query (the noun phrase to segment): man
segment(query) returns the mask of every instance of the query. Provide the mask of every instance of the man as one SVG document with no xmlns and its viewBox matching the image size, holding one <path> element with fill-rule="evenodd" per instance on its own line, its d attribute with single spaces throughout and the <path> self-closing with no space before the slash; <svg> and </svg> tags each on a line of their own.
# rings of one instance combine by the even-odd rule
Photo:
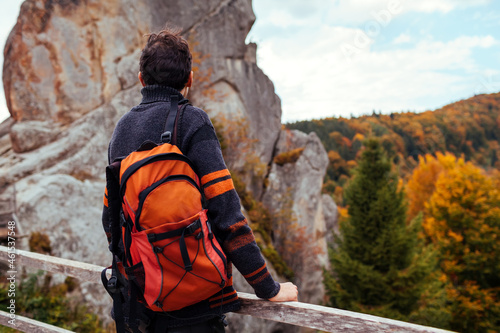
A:
<svg viewBox="0 0 500 333">
<path fill-rule="evenodd" d="M 179 115 L 176 136 L 176 144 L 183 154 L 192 161 L 201 180 L 201 185 L 207 200 L 208 215 L 227 257 L 255 290 L 257 296 L 272 301 L 296 301 L 298 292 L 296 286 L 291 283 L 276 283 L 269 273 L 251 230 L 242 214 L 239 200 L 223 158 L 214 128 L 207 114 L 201 109 L 188 105 Z M 187 42 L 179 35 L 179 31 L 165 29 L 157 33 L 150 34 L 146 45 L 142 51 L 138 77 L 143 87 L 141 91 L 143 98 L 141 103 L 133 108 L 119 120 L 111 139 L 108 152 L 109 163 L 120 157 L 126 156 L 138 148 L 143 142 L 148 140 L 159 144 L 169 110 L 171 95 L 177 95 L 180 101 L 187 95 L 193 81 L 193 73 L 191 69 L 192 57 Z M 147 332 L 222 332 L 224 328 L 220 314 L 238 310 L 240 305 L 231 280 L 223 289 L 221 298 L 220 293 L 194 305 L 165 315 L 154 312 L 148 309 L 143 309 L 149 322 Z M 109 227 L 107 223 L 107 204 L 106 199 L 103 214 L 103 224 L 109 240 Z"/>
</svg>

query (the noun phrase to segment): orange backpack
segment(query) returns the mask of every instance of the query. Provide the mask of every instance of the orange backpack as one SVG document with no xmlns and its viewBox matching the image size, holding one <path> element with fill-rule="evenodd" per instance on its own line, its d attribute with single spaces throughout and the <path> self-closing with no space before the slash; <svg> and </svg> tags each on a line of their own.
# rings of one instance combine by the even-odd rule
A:
<svg viewBox="0 0 500 333">
<path fill-rule="evenodd" d="M 142 144 L 140 148 L 121 160 L 114 162 L 106 168 L 108 205 L 111 234 L 111 242 L 110 249 L 113 254 L 112 276 L 108 281 L 103 270 L 103 282 L 115 301 L 115 317 L 120 316 L 121 310 L 117 308 L 120 287 L 127 286 L 133 303 L 135 297 L 153 311 L 164 312 L 175 311 L 204 300 L 222 291 L 228 280 L 226 257 L 212 230 L 205 206 L 205 200 L 198 176 L 192 163 L 175 145 L 177 119 L 179 114 L 177 96 L 171 96 L 171 104 L 160 146 L 148 141 Z M 185 105 L 186 99 L 179 103 Z"/>
</svg>

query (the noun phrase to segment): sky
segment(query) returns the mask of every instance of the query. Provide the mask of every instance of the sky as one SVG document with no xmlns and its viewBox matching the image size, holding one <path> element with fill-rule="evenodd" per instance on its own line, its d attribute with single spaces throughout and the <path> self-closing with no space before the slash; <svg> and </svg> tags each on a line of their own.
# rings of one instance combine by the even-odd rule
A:
<svg viewBox="0 0 500 333">
<path fill-rule="evenodd" d="M 19 12 L 20 6 L 23 1 L 21 0 L 2 0 L 1 4 L 0 17 L 0 46 L 1 44 L 0 61 L 2 70 L 3 72 L 3 52 L 6 40 L 10 32 L 16 23 Z M 3 82 L 0 85 L 0 122 L 10 116 L 6 105 L 4 92 L 3 87 Z"/>
<path fill-rule="evenodd" d="M 282 102 L 282 122 L 289 122 L 330 117 L 348 117 L 370 114 L 374 111 L 384 113 L 411 111 L 418 112 L 437 109 L 447 104 L 479 94 L 500 92 L 500 0 L 261 0 L 253 0 L 253 8 L 257 19 L 246 40 L 257 43 L 257 64 L 274 83 L 276 91 Z M 3 45 L 17 18 L 21 0 L 3 1 L 0 16 L 0 43 Z M 0 121 L 8 116 L 2 87 L 0 94 Z"/>
<path fill-rule="evenodd" d="M 282 100 L 283 122 L 331 117 L 347 117 L 370 114 L 374 111 L 384 113 L 411 111 L 418 112 L 437 109 L 447 104 L 482 93 L 500 92 L 500 1 L 494 0 L 252 0 L 257 19 L 247 39 L 258 44 L 257 63 L 274 83 L 276 91 Z"/>
</svg>

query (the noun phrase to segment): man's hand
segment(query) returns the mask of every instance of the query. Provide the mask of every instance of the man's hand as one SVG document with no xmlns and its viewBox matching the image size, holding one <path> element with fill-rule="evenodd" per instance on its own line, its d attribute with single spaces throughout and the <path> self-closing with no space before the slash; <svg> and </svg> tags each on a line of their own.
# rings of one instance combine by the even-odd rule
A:
<svg viewBox="0 0 500 333">
<path fill-rule="evenodd" d="M 298 301 L 298 291 L 297 286 L 290 282 L 285 282 L 287 283 L 280 283 L 281 288 L 277 295 L 269 299 L 269 301 L 276 302 L 297 301 Z"/>
</svg>

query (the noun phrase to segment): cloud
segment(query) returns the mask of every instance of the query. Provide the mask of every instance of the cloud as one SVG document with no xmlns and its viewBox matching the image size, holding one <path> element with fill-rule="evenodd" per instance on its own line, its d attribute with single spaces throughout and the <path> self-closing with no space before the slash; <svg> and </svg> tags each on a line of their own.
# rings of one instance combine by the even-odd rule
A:
<svg viewBox="0 0 500 333">
<path fill-rule="evenodd" d="M 421 0 L 417 1 L 413 0 L 335 0 L 327 6 L 328 20 L 332 22 L 336 25 L 344 25 L 355 26 L 375 19 L 380 16 L 388 16 L 392 18 L 398 15 L 411 12 L 429 13 L 436 12 L 447 13 L 453 10 L 488 4 L 492 0 Z"/>
<path fill-rule="evenodd" d="M 325 7 L 325 2 L 322 0 L 310 0 L 306 1 L 300 0 L 275 0 L 271 1 L 263 0 L 252 0 L 254 11 L 259 21 L 261 21 L 268 25 L 274 25 L 280 27 L 289 27 L 294 26 L 298 27 L 307 26 L 315 23 L 321 21 L 321 17 Z"/>
<path fill-rule="evenodd" d="M 401 44 L 408 43 L 412 41 L 412 37 L 409 34 L 403 33 L 401 34 L 393 40 L 393 44 Z"/>
<path fill-rule="evenodd" d="M 472 17 L 473 20 L 479 21 L 486 26 L 490 28 L 494 28 L 497 29 L 500 24 L 500 14 L 498 11 L 480 12 L 479 11 L 474 13 Z"/>
<path fill-rule="evenodd" d="M 308 39 L 308 33 L 297 34 L 294 39 L 267 41 L 259 45 L 259 64 L 272 79 L 282 100 L 284 121 L 288 121 L 335 116 L 348 116 L 370 113 L 374 109 L 385 112 L 400 111 L 409 109 L 423 111 L 430 105 L 437 103 L 443 105 L 452 100 L 470 96 L 478 84 L 484 70 L 473 58 L 473 51 L 477 48 L 490 48 L 500 43 L 491 36 L 460 36 L 448 42 L 429 40 L 421 41 L 404 49 L 392 49 L 376 52 L 372 50 L 370 45 L 359 49 L 352 59 L 347 59 L 339 46 L 350 42 L 363 31 L 359 29 L 323 26 L 317 33 L 314 40 Z"/>
<path fill-rule="evenodd" d="M 418 1 L 406 0 L 401 0 L 403 3 L 403 5 L 406 9 L 403 11 L 408 12 L 412 11 L 417 12 L 422 12 L 426 13 L 437 12 L 447 13 L 453 10 L 458 9 L 463 9 L 469 7 L 480 6 L 488 4 L 492 1 L 490 0 L 429 0 L 422 0 Z"/>
<path fill-rule="evenodd" d="M 295 0 L 289 2 L 254 0 L 254 6 L 265 13 L 261 14 L 257 11 L 257 28 L 266 26 L 255 34 L 260 36 L 258 54 L 258 64 L 271 77 L 282 100 L 284 121 L 335 116 L 345 116 L 369 113 L 374 109 L 385 112 L 408 110 L 423 110 L 470 96 L 475 92 L 485 92 L 484 86 L 492 87 L 496 80 L 497 71 L 491 69 L 491 63 L 484 64 L 475 58 L 479 49 L 491 49 L 498 53 L 498 40 L 486 33 L 482 35 L 476 31 L 476 36 L 461 36 L 449 34 L 445 40 L 437 40 L 425 14 L 436 12 L 446 14 L 454 10 L 469 8 L 478 8 L 482 14 L 486 9 L 478 7 L 489 4 L 492 0 L 333 0 L 320 3 L 314 0 L 308 10 L 304 11 L 304 2 Z M 411 31 L 393 33 L 401 24 L 400 16 L 409 14 L 421 20 L 422 30 L 416 33 Z M 273 27 L 279 26 L 280 34 L 273 34 Z M 386 43 L 380 42 L 389 36 L 390 40 Z"/>
</svg>

